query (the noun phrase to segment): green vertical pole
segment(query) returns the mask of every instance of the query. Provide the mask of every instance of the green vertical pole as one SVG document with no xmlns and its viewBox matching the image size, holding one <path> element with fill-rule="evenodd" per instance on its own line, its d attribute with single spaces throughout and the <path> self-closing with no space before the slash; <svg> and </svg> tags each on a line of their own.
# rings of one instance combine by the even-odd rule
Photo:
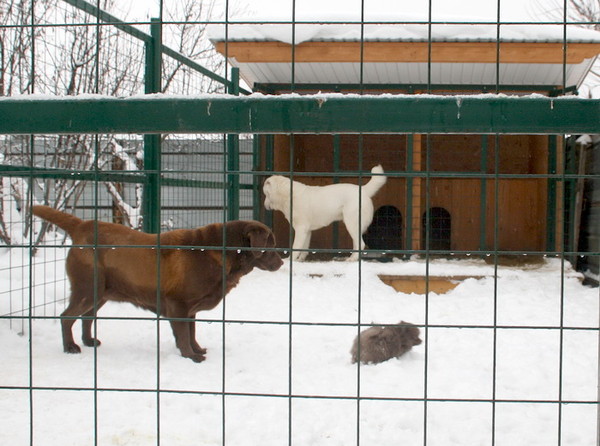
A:
<svg viewBox="0 0 600 446">
<path fill-rule="evenodd" d="M 254 174 L 252 178 L 253 190 L 253 220 L 260 220 L 260 197 L 261 199 L 260 190 L 260 177 Z M 260 152 L 261 145 L 260 142 L 260 135 L 256 134 L 252 138 L 253 146 L 252 144 L 253 156 L 253 172 L 260 170 L 260 159 L 261 161 Z"/>
<path fill-rule="evenodd" d="M 577 244 L 575 238 L 576 229 L 575 227 L 576 199 L 578 179 L 571 177 L 563 182 L 564 186 L 563 211 L 564 218 L 563 219 L 564 250 L 570 252 L 574 251 Z M 578 152 L 576 143 L 574 138 L 569 138 L 564 140 L 564 166 L 563 173 L 572 175 L 574 174 L 579 175 L 578 166 Z M 575 265 L 577 259 L 577 255 L 572 255 L 567 259 Z"/>
<path fill-rule="evenodd" d="M 227 218 L 229 221 L 239 219 L 240 193 L 239 166 L 239 135 L 229 134 L 227 137 L 227 156 L 228 178 L 227 205 Z M 228 88 L 228 93 L 234 95 L 239 95 L 239 68 L 235 67 L 231 69 L 231 82 Z"/>
<path fill-rule="evenodd" d="M 160 198 L 161 190 L 160 185 L 161 155 L 161 135 L 144 135 L 144 169 L 146 173 L 146 180 L 143 193 L 143 231 L 150 233 L 160 233 Z M 145 94 L 161 92 L 162 39 L 162 30 L 160 20 L 156 18 L 151 18 L 151 33 L 152 39 L 146 43 Z"/>
<path fill-rule="evenodd" d="M 270 134 L 265 135 L 265 170 L 269 172 L 273 172 L 274 168 L 274 135 Z M 266 225 L 272 228 L 273 226 L 273 211 L 265 211 L 265 219 L 264 221 Z"/>
<path fill-rule="evenodd" d="M 480 203 L 480 237 L 479 248 L 482 252 L 486 250 L 486 239 L 487 223 L 486 219 L 487 215 L 487 179 L 483 176 L 481 180 Z M 480 168 L 482 175 L 486 175 L 487 171 L 488 143 L 488 135 L 481 135 L 481 153 Z"/>
<path fill-rule="evenodd" d="M 340 162 L 341 152 L 340 141 L 341 139 L 339 134 L 333 135 L 333 171 L 337 174 L 340 170 Z M 332 228 L 333 248 L 336 249 L 339 247 L 339 223 L 335 221 Z M 339 183 L 339 177 L 335 176 L 333 179 L 333 183 L 335 184 Z"/>
<path fill-rule="evenodd" d="M 404 225 L 406 229 L 405 232 L 404 243 L 405 249 L 410 250 L 412 247 L 412 235 L 413 201 L 413 177 L 409 175 L 406 179 L 406 208 L 405 223 Z M 413 153 L 414 135 L 410 133 L 407 137 L 407 149 L 406 168 L 406 172 L 410 174 L 413 173 Z"/>
<path fill-rule="evenodd" d="M 556 185 L 556 179 L 552 178 L 548 178 L 547 197 L 547 214 L 546 237 L 546 249 L 553 252 L 556 248 L 556 242 L 555 238 L 556 234 L 556 204 L 557 200 Z M 548 175 L 554 175 L 557 171 L 557 137 L 554 135 L 550 135 L 548 141 Z"/>
</svg>

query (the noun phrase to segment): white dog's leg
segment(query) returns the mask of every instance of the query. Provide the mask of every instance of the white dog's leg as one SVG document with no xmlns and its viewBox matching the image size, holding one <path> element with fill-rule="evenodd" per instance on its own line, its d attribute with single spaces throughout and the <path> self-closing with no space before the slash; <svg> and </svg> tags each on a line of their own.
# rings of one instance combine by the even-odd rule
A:
<svg viewBox="0 0 600 446">
<path fill-rule="evenodd" d="M 305 259 L 308 253 L 309 252 L 300 250 L 307 250 L 309 246 L 311 237 L 311 231 L 307 228 L 301 227 L 299 228 L 294 228 L 295 233 L 294 237 L 293 248 L 293 254 L 292 256 L 293 260 L 302 261 Z"/>
<path fill-rule="evenodd" d="M 357 261 L 359 257 L 358 249 L 364 249 L 365 245 L 360 234 L 360 230 L 355 214 L 354 218 L 349 218 L 346 216 L 344 216 L 344 222 L 347 230 L 351 237 L 353 241 L 353 248 L 354 252 L 345 261 Z"/>
<path fill-rule="evenodd" d="M 366 246 L 361 235 L 371 223 L 373 216 L 373 206 L 371 202 L 364 201 L 363 204 L 363 208 L 360 216 L 361 222 L 359 227 L 359 217 L 357 212 L 352 212 L 344 213 L 343 218 L 344 223 L 353 241 L 353 248 L 354 252 L 345 260 L 350 261 L 357 261 L 359 258 L 359 254 L 358 250 L 364 250 Z"/>
<path fill-rule="evenodd" d="M 299 260 L 303 261 L 307 257 L 311 239 L 312 233 L 313 232 L 309 230 L 306 234 L 304 244 L 302 247 L 305 251 L 302 251 L 300 254 Z"/>
<path fill-rule="evenodd" d="M 346 257 L 346 261 L 357 261 L 359 258 L 359 253 L 357 250 L 359 249 L 357 245 L 356 240 L 355 241 L 353 237 L 353 247 L 354 251 L 347 259 Z M 364 241 L 363 243 L 361 239 L 360 249 L 364 251 L 365 246 Z"/>
</svg>

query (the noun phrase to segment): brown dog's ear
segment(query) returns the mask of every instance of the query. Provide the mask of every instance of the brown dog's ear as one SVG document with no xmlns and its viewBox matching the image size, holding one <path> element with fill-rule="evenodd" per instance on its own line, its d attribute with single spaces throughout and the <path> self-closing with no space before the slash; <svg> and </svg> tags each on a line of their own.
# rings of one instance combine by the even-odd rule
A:
<svg viewBox="0 0 600 446">
<path fill-rule="evenodd" d="M 271 232 L 268 228 L 256 225 L 252 227 L 247 231 L 246 235 L 250 243 L 250 247 L 255 248 L 263 248 L 267 247 L 270 237 L 273 237 Z M 254 257 L 261 257 L 265 251 L 258 250 L 252 250 Z"/>
</svg>

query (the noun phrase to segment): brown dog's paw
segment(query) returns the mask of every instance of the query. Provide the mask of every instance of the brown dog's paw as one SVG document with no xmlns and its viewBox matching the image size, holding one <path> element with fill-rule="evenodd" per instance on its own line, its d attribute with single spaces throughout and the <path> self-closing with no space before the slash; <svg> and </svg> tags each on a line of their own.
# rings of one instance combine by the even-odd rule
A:
<svg viewBox="0 0 600 446">
<path fill-rule="evenodd" d="M 188 356 L 185 357 L 187 357 L 193 361 L 197 363 L 203 362 L 206 358 L 204 354 L 199 353 L 195 353 Z"/>
<path fill-rule="evenodd" d="M 193 351 L 195 354 L 199 354 L 204 355 L 207 353 L 207 349 L 199 346 L 195 347 L 193 347 Z"/>
<path fill-rule="evenodd" d="M 84 338 L 82 340 L 85 346 L 90 347 L 99 347 L 101 344 L 100 340 L 93 338 L 87 338 L 89 339 Z"/>
<path fill-rule="evenodd" d="M 69 344 L 64 345 L 64 351 L 65 353 L 76 354 L 81 353 L 81 349 L 77 344 L 73 343 L 69 343 Z"/>
</svg>

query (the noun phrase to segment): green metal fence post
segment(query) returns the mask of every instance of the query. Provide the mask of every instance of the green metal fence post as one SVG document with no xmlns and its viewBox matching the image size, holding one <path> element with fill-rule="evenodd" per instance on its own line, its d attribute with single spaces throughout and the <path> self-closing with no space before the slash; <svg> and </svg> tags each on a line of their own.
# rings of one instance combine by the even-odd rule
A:
<svg viewBox="0 0 600 446">
<path fill-rule="evenodd" d="M 273 134 L 268 134 L 264 136 L 265 158 L 265 170 L 269 172 L 273 172 L 274 168 L 274 148 L 275 142 Z M 273 215 L 274 211 L 270 210 L 265 212 L 264 217 L 264 223 L 268 226 L 272 228 L 273 226 Z"/>
<path fill-rule="evenodd" d="M 404 225 L 405 227 L 404 246 L 406 250 L 411 250 L 412 246 L 413 230 L 412 232 L 413 206 L 413 177 L 409 174 L 413 174 L 414 146 L 414 134 L 408 134 L 406 138 L 407 144 L 406 148 L 407 152 L 406 159 L 406 165 L 405 170 L 409 175 L 406 179 L 406 208 L 405 221 Z"/>
<path fill-rule="evenodd" d="M 227 217 L 229 221 L 239 219 L 240 195 L 239 162 L 239 135 L 231 134 L 227 136 L 227 152 L 228 180 L 227 203 Z M 239 85 L 239 68 L 235 67 L 231 69 L 231 83 L 228 89 L 228 93 L 236 96 L 240 94 Z"/>
<path fill-rule="evenodd" d="M 146 173 L 143 195 L 143 231 L 151 233 L 160 233 L 160 201 L 161 189 L 160 185 L 161 157 L 161 136 L 157 134 L 144 136 L 144 169 Z M 152 17 L 151 22 L 151 41 L 146 43 L 145 94 L 161 92 L 162 42 L 162 30 L 160 20 Z"/>
<path fill-rule="evenodd" d="M 333 137 L 333 171 L 336 173 L 340 172 L 341 150 L 341 138 L 339 134 L 335 134 Z M 333 248 L 336 249 L 339 247 L 339 223 L 335 221 L 332 228 Z M 333 184 L 339 184 L 339 177 L 335 176 L 333 179 Z"/>
<path fill-rule="evenodd" d="M 547 199 L 546 237 L 546 249 L 553 252 L 556 248 L 556 227 L 557 181 L 553 178 L 548 178 L 547 194 L 548 198 Z M 555 175 L 557 171 L 557 136 L 551 134 L 548 138 L 548 175 Z"/>
<path fill-rule="evenodd" d="M 480 196 L 480 236 L 479 247 L 481 251 L 485 251 L 487 247 L 487 227 L 486 223 L 487 217 L 487 178 L 482 178 L 480 182 L 481 187 Z M 483 176 L 487 173 L 488 161 L 488 135 L 481 135 L 481 151 L 480 170 Z"/>
<path fill-rule="evenodd" d="M 261 181 L 261 177 L 257 175 L 252 175 L 252 185 L 253 189 L 252 198 L 252 215 L 254 220 L 260 220 L 260 201 L 261 197 L 260 192 Z M 261 157 L 260 156 L 261 139 L 260 135 L 255 134 L 252 138 L 252 168 L 253 172 L 260 170 Z"/>
<path fill-rule="evenodd" d="M 577 230 L 575 225 L 577 220 L 576 213 L 577 190 L 578 180 L 572 175 L 582 175 L 578 168 L 578 164 L 579 158 L 576 140 L 573 136 L 563 141 L 564 152 L 563 173 L 570 176 L 568 179 L 563 179 L 563 216 L 563 251 L 572 252 L 576 251 L 577 245 L 576 234 Z M 577 255 L 572 254 L 566 257 L 574 266 L 577 261 Z"/>
</svg>

